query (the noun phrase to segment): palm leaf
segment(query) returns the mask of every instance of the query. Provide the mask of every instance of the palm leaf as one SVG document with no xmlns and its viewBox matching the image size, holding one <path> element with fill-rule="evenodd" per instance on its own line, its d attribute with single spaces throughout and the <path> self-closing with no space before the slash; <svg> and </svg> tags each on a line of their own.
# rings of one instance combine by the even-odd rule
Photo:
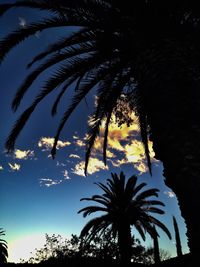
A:
<svg viewBox="0 0 200 267">
<path fill-rule="evenodd" d="M 99 211 L 102 211 L 107 212 L 108 210 L 108 209 L 103 207 L 97 206 L 88 206 L 78 211 L 78 213 L 84 212 L 83 213 L 83 217 L 85 217 L 91 214 L 92 213 Z"/>
<path fill-rule="evenodd" d="M 48 56 L 53 53 L 57 52 L 62 51 L 62 49 L 75 45 L 88 42 L 94 40 L 95 40 L 96 37 L 93 31 L 92 30 L 88 30 L 88 28 L 82 28 L 81 30 L 77 31 L 71 35 L 67 37 L 63 38 L 55 43 L 51 45 L 43 52 L 37 55 L 27 66 L 29 69 L 35 62 L 39 61 L 45 57 Z"/>
<path fill-rule="evenodd" d="M 51 28 L 56 27 L 71 25 L 74 23 L 70 23 L 66 21 L 67 20 L 60 17 L 56 16 L 51 18 L 40 21 L 41 22 L 33 23 L 29 24 L 26 28 L 21 28 L 15 31 L 9 35 L 4 39 L 0 41 L 0 61 L 2 61 L 10 50 L 21 42 L 23 41 L 32 35 L 33 35 L 38 31 L 40 31 Z M 76 25 L 75 21 L 74 22 Z"/>
<path fill-rule="evenodd" d="M 171 234 L 166 226 L 161 222 L 157 219 L 151 216 L 149 216 L 149 218 L 153 224 L 158 226 L 160 228 L 166 233 L 170 240 L 171 240 L 172 236 L 171 238 Z"/>
<path fill-rule="evenodd" d="M 91 45 L 83 45 L 85 46 L 77 47 L 70 47 L 69 49 L 65 49 L 65 51 L 60 54 L 57 54 L 52 57 L 49 59 L 44 63 L 29 74 L 23 83 L 18 90 L 16 94 L 12 103 L 12 107 L 14 111 L 16 111 L 24 95 L 29 88 L 39 75 L 45 71 L 52 66 L 62 61 L 66 60 L 66 63 L 68 58 L 78 55 L 80 56 L 82 53 L 91 52 Z"/>
<path fill-rule="evenodd" d="M 137 194 L 136 200 L 139 201 L 146 198 L 154 196 L 158 197 L 158 193 L 156 193 L 160 191 L 159 190 L 155 188 L 154 188 L 152 189 L 151 189 L 144 191 L 138 195 Z"/>
</svg>

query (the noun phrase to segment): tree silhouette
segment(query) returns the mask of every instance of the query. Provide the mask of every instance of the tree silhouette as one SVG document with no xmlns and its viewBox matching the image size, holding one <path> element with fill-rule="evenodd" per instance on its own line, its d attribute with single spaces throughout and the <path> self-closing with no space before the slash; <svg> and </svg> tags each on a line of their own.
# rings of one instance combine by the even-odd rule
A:
<svg viewBox="0 0 200 267">
<path fill-rule="evenodd" d="M 137 177 L 134 175 L 125 182 L 125 176 L 122 171 L 119 176 L 116 174 L 111 173 L 112 178 L 107 180 L 107 185 L 100 183 L 96 183 L 103 191 L 103 195 L 94 195 L 90 198 L 82 198 L 81 200 L 93 201 L 101 205 L 96 205 L 88 206 L 78 211 L 83 214 L 84 217 L 97 212 L 104 212 L 101 216 L 91 219 L 84 227 L 81 232 L 81 237 L 85 237 L 86 241 L 90 242 L 95 237 L 97 233 L 101 236 L 107 228 L 113 235 L 118 237 L 118 244 L 120 256 L 123 263 L 130 262 L 131 256 L 131 226 L 134 226 L 140 234 L 144 241 L 145 239 L 145 232 L 147 232 L 153 237 L 157 236 L 158 234 L 154 226 L 156 225 L 159 227 L 171 238 L 171 236 L 166 226 L 157 219 L 149 214 L 151 213 L 164 214 L 164 211 L 156 207 L 158 205 L 165 206 L 162 202 L 156 200 L 148 199 L 154 196 L 158 198 L 158 189 L 150 189 L 140 192 L 147 184 L 143 183 L 136 185 Z"/>
<path fill-rule="evenodd" d="M 6 147 L 9 151 L 13 150 L 16 139 L 27 121 L 39 103 L 55 89 L 61 88 L 52 110 L 52 114 L 55 114 L 60 100 L 72 83 L 76 82 L 74 97 L 70 106 L 66 108 L 56 134 L 52 155 L 55 156 L 57 142 L 62 130 L 70 115 L 91 89 L 97 86 L 97 106 L 92 118 L 88 138 L 86 157 L 86 170 L 93 145 L 103 119 L 106 120 L 104 144 L 104 161 L 106 161 L 106 151 L 108 128 L 111 116 L 117 105 L 122 94 L 128 99 L 128 106 L 137 113 L 149 167 L 151 169 L 148 147 L 148 137 L 152 140 L 156 158 L 163 162 L 166 184 L 177 194 L 182 214 L 187 224 L 188 243 L 191 251 L 198 256 L 199 249 L 200 231 L 195 212 L 200 209 L 200 202 L 196 200 L 200 189 L 200 167 L 199 160 L 200 156 L 199 143 L 200 122 L 199 118 L 200 108 L 199 86 L 200 82 L 200 71 L 199 64 L 200 52 L 199 48 L 200 16 L 198 1 L 174 0 L 175 1 L 143 0 L 134 1 L 104 0 L 70 1 L 20 0 L 15 3 L 0 5 L 0 14 L 3 14 L 12 7 L 26 7 L 48 11 L 50 16 L 41 21 L 32 23 L 25 28 L 18 29 L 3 39 L 0 43 L 0 60 L 2 61 L 10 50 L 24 40 L 37 32 L 56 27 L 78 26 L 77 31 L 51 45 L 31 61 L 27 67 L 31 67 L 36 63 L 40 63 L 27 77 L 19 89 L 13 101 L 13 110 L 17 109 L 24 95 L 37 77 L 50 67 L 55 66 L 55 73 L 50 77 L 30 106 L 24 111 L 15 125 L 7 141 Z M 125 121 L 130 121 L 126 112 Z"/>
<path fill-rule="evenodd" d="M 180 235 L 179 230 L 178 224 L 175 217 L 173 215 L 173 223 L 174 227 L 175 235 L 176 244 L 177 256 L 180 257 L 183 255 L 182 250 Z"/>
<path fill-rule="evenodd" d="M 1 239 L 0 240 L 0 264 L 8 262 L 7 261 L 8 253 L 7 242 L 5 240 Z M 5 235 L 5 231 L 1 228 L 0 229 L 0 236 L 4 236 Z"/>
<path fill-rule="evenodd" d="M 159 244 L 158 239 L 158 235 L 156 235 L 153 237 L 154 249 L 154 260 L 155 264 L 159 264 L 161 260 L 160 257 Z"/>
</svg>

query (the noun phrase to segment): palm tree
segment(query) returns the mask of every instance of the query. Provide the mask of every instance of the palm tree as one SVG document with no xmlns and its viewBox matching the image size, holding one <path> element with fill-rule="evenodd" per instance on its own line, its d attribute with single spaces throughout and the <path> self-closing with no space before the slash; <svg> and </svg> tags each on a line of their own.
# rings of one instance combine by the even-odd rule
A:
<svg viewBox="0 0 200 267">
<path fill-rule="evenodd" d="M 177 256 L 180 257 L 183 255 L 182 250 L 181 240 L 179 230 L 178 224 L 176 219 L 174 215 L 173 218 L 173 222 L 175 234 L 176 246 Z"/>
<path fill-rule="evenodd" d="M 5 240 L 1 239 L 0 240 L 0 264 L 6 263 L 7 261 L 8 253 L 7 248 L 8 250 L 7 246 L 7 242 Z M 0 229 L 0 236 L 1 236 L 5 235 L 5 231 L 1 228 Z"/>
<path fill-rule="evenodd" d="M 108 229 L 113 235 L 118 237 L 118 247 L 122 262 L 130 262 L 131 256 L 131 226 L 134 226 L 140 234 L 144 241 L 145 239 L 145 232 L 148 232 L 153 238 L 158 235 L 158 234 L 154 226 L 156 225 L 162 229 L 168 236 L 171 240 L 171 236 L 166 226 L 157 219 L 151 215 L 151 213 L 164 214 L 164 211 L 154 206 L 158 205 L 165 206 L 162 202 L 156 200 L 148 199 L 154 196 L 158 198 L 158 189 L 149 189 L 141 192 L 141 190 L 147 184 L 143 183 L 136 185 L 137 177 L 134 175 L 125 182 L 125 176 L 122 171 L 119 176 L 116 174 L 111 173 L 112 179 L 107 179 L 107 186 L 100 182 L 96 184 L 103 190 L 103 195 L 94 195 L 90 198 L 82 198 L 81 200 L 93 201 L 101 205 L 96 206 L 92 205 L 81 209 L 78 213 L 82 212 L 84 217 L 97 212 L 104 212 L 101 215 L 90 220 L 84 227 L 81 232 L 81 237 L 86 237 L 86 241 L 90 242 L 98 233 L 100 236 Z"/>
<path fill-rule="evenodd" d="M 200 110 L 199 83 L 200 72 L 199 63 L 200 53 L 199 46 L 200 16 L 198 1 L 175 0 L 171 1 L 147 0 L 124 1 L 114 0 L 82 0 L 70 1 L 20 0 L 15 3 L 0 5 L 0 15 L 4 13 L 13 7 L 25 7 L 49 11 L 49 18 L 33 23 L 10 34 L 0 42 L 0 60 L 2 61 L 10 50 L 24 40 L 37 32 L 56 27 L 77 26 L 77 31 L 51 45 L 28 64 L 28 69 L 36 63 L 40 63 L 27 77 L 18 90 L 13 102 L 13 110 L 17 109 L 24 95 L 37 77 L 50 67 L 55 66 L 55 73 L 50 77 L 30 106 L 24 111 L 15 125 L 6 143 L 7 151 L 13 151 L 16 139 L 27 121 L 39 103 L 50 93 L 56 89 L 61 89 L 52 108 L 52 114 L 55 115 L 59 102 L 71 84 L 76 83 L 74 96 L 71 105 L 67 107 L 62 118 L 56 134 L 52 155 L 55 156 L 57 141 L 70 115 L 80 102 L 94 87 L 98 87 L 97 92 L 97 105 L 91 121 L 88 137 L 86 157 L 86 170 L 92 147 L 99 132 L 102 120 L 106 120 L 104 139 L 104 159 L 106 163 L 106 151 L 108 128 L 112 113 L 115 112 L 119 117 L 119 122 L 131 122 L 126 109 L 130 108 L 137 113 L 150 172 L 151 168 L 148 147 L 148 137 L 152 140 L 156 158 L 163 162 L 166 183 L 177 195 L 182 213 L 187 225 L 188 242 L 191 252 L 198 255 L 200 235 L 200 231 L 196 216 L 196 210 L 200 210 L 200 203 L 197 198 L 200 187 L 200 167 L 199 160 L 200 156 L 199 143 L 200 122 L 199 117 Z M 128 99 L 127 105 L 121 105 L 122 110 L 118 110 L 119 102 Z"/>
</svg>

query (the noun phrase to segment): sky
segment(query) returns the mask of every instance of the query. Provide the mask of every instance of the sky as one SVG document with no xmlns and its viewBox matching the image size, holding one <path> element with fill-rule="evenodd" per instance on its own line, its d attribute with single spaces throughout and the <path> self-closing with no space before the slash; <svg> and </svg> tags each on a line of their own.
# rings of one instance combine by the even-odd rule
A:
<svg viewBox="0 0 200 267">
<path fill-rule="evenodd" d="M 26 66 L 35 55 L 58 38 L 75 30 L 73 27 L 49 31 L 39 32 L 11 51 L 0 67 L 1 94 L 0 115 L 0 205 L 0 225 L 6 232 L 5 239 L 8 243 L 10 262 L 19 262 L 20 258 L 27 259 L 35 248 L 39 248 L 44 242 L 45 233 L 50 234 L 59 234 L 68 238 L 72 234 L 79 234 L 82 228 L 89 218 L 82 218 L 82 214 L 77 214 L 78 210 L 88 204 L 79 201 L 81 197 L 88 197 L 101 192 L 94 182 L 105 182 L 112 172 L 118 173 L 123 170 L 127 178 L 134 174 L 138 175 L 138 181 L 148 183 L 147 188 L 155 187 L 160 190 L 159 197 L 166 205 L 164 209 L 167 214 L 157 217 L 167 225 L 173 236 L 171 241 L 160 231 L 160 247 L 169 251 L 174 256 L 176 255 L 172 216 L 176 216 L 180 228 L 182 245 L 184 254 L 188 252 L 187 241 L 185 234 L 186 228 L 178 206 L 176 196 L 164 183 L 162 163 L 153 159 L 152 143 L 149 143 L 151 153 L 153 176 L 149 174 L 142 144 L 140 140 L 139 131 L 134 113 L 132 114 L 134 122 L 130 128 L 124 125 L 119 129 L 114 122 L 114 117 L 110 126 L 108 139 L 107 166 L 102 163 L 102 139 L 100 135 L 95 144 L 88 169 L 88 176 L 84 177 L 85 143 L 89 117 L 93 109 L 95 100 L 95 90 L 87 96 L 70 118 L 59 140 L 57 154 L 54 160 L 50 156 L 54 135 L 63 111 L 70 102 L 73 91 L 73 85 L 68 95 L 61 102 L 57 116 L 52 118 L 50 114 L 50 109 L 55 98 L 54 92 L 40 104 L 18 138 L 13 154 L 6 154 L 4 144 L 17 118 L 30 102 L 52 72 L 51 68 L 36 80 L 23 100 L 19 110 L 14 114 L 11 110 L 11 103 L 16 91 L 28 73 Z M 24 27 L 33 20 L 41 18 L 44 13 L 27 9 L 19 8 L 9 12 L 0 19 L 0 38 L 18 27 Z M 148 237 L 145 246 L 152 245 L 152 241 Z M 133 229 L 133 234 L 138 235 Z"/>
</svg>

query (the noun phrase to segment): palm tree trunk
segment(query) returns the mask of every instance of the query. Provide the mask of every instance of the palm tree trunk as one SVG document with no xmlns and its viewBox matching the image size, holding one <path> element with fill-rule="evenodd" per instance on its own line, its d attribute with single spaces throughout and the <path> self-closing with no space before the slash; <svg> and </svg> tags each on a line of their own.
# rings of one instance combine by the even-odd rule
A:
<svg viewBox="0 0 200 267">
<path fill-rule="evenodd" d="M 197 212 L 200 210 L 200 203 L 199 199 L 200 189 L 200 89 L 199 91 L 200 83 L 199 78 L 195 77 L 195 57 L 186 42 L 186 47 L 177 43 L 177 45 L 167 43 L 157 47 L 157 51 L 158 57 L 151 53 L 143 59 L 140 58 L 141 65 L 138 73 L 140 74 L 139 78 L 145 109 L 147 116 L 147 120 L 150 127 L 150 138 L 153 142 L 153 147 L 155 154 L 155 158 L 163 162 L 165 182 L 167 186 L 171 188 L 177 197 L 182 215 L 185 220 L 187 227 L 188 244 L 192 255 L 198 255 L 199 251 L 200 230 Z M 190 51 L 191 55 L 183 52 Z M 188 58 L 194 59 L 189 61 Z M 158 49 L 161 49 L 159 54 Z M 188 62 L 188 64 L 183 63 Z"/>
<path fill-rule="evenodd" d="M 122 264 L 125 264 L 130 263 L 131 259 L 131 244 L 132 246 L 131 239 L 131 232 L 130 225 L 123 224 L 119 227 L 118 234 L 118 244 L 120 256 L 120 260 Z"/>
<path fill-rule="evenodd" d="M 175 234 L 176 245 L 177 255 L 179 257 L 183 256 L 182 255 L 182 249 L 180 236 L 178 224 L 175 217 L 173 215 L 173 222 Z"/>
<path fill-rule="evenodd" d="M 163 162 L 164 170 L 163 174 L 166 179 L 165 184 L 173 190 L 177 197 L 182 215 L 185 220 L 187 227 L 187 231 L 188 243 L 191 253 L 198 255 L 199 251 L 200 230 L 197 218 L 197 213 L 200 209 L 199 192 L 200 194 L 200 120 L 196 117 L 200 112 L 193 112 L 195 105 L 190 103 L 189 108 L 185 108 L 188 104 L 186 100 L 184 105 L 185 111 L 180 113 L 180 106 L 176 105 L 176 108 L 179 109 L 180 114 L 177 112 L 172 112 L 173 107 L 172 104 L 170 114 L 165 114 L 167 111 L 167 107 L 165 104 L 166 112 L 161 112 L 163 109 L 157 110 L 157 115 L 151 118 L 152 122 L 151 124 L 153 145 L 156 157 Z M 156 123 L 159 126 L 155 126 L 155 121 Z M 198 104 L 200 108 L 200 103 L 198 103 Z"/>
<path fill-rule="evenodd" d="M 160 259 L 159 245 L 158 241 L 158 237 L 156 234 L 153 239 L 154 247 L 154 260 L 155 264 L 159 264 L 161 260 Z"/>
</svg>

